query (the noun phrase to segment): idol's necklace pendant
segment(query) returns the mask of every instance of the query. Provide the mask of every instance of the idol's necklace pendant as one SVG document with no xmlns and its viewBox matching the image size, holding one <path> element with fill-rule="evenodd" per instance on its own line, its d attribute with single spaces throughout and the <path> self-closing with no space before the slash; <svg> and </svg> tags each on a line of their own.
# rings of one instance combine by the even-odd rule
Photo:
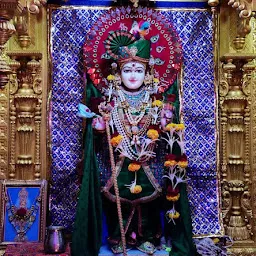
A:
<svg viewBox="0 0 256 256">
<path fill-rule="evenodd" d="M 131 128 L 131 131 L 133 135 L 134 135 L 138 134 L 139 130 L 140 129 L 136 126 L 134 124 Z"/>
<path fill-rule="evenodd" d="M 137 135 L 133 135 L 132 142 L 131 140 L 131 145 L 136 145 L 134 144 L 140 145 L 140 141 Z"/>
</svg>

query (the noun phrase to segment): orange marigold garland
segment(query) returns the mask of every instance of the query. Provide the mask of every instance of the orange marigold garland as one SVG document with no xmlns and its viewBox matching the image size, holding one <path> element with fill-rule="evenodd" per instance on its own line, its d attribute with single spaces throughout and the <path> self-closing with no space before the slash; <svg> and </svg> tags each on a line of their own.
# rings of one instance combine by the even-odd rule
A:
<svg viewBox="0 0 256 256">
<path fill-rule="evenodd" d="M 175 204 L 180 198 L 179 184 L 185 182 L 186 182 L 186 170 L 188 163 L 187 157 L 184 153 L 183 131 L 185 127 L 183 123 L 175 124 L 177 123 L 168 123 L 164 128 L 166 135 L 166 139 L 165 139 L 168 144 L 170 154 L 165 155 L 165 160 L 164 165 L 166 168 L 165 174 L 163 176 L 166 180 L 167 187 L 166 192 L 166 199 L 168 202 L 168 206 L 172 204 L 172 209 L 167 210 L 165 215 L 168 222 L 172 221 L 175 225 L 175 220 L 179 218 L 180 214 L 175 208 Z M 173 154 L 174 146 L 175 142 L 175 149 L 179 146 L 179 151 L 181 155 Z"/>
<path fill-rule="evenodd" d="M 179 162 L 177 164 L 182 168 L 187 168 L 188 167 L 188 163 L 187 156 L 185 154 L 181 154 L 183 155 L 179 156 L 177 160 Z"/>
<path fill-rule="evenodd" d="M 148 138 L 153 139 L 151 140 L 155 140 L 159 138 L 159 134 L 156 130 L 152 129 L 149 129 L 147 133 Z"/>
<path fill-rule="evenodd" d="M 180 217 L 180 213 L 174 209 L 170 209 L 172 210 L 167 211 L 166 215 L 170 222 L 172 220 L 173 222 L 174 219 L 178 219 Z"/>
<path fill-rule="evenodd" d="M 173 154 L 169 154 L 165 156 L 165 160 L 164 165 L 166 167 L 172 167 L 176 165 L 177 164 L 176 159 L 176 155 Z"/>
<path fill-rule="evenodd" d="M 141 164 L 137 161 L 135 161 L 131 162 L 128 166 L 128 170 L 131 172 L 136 172 L 141 168 Z"/>
<path fill-rule="evenodd" d="M 179 188 L 177 188 L 173 189 L 172 186 L 169 185 L 167 189 L 167 193 L 166 198 L 168 201 L 172 201 L 173 202 L 178 201 L 180 197 Z"/>
<path fill-rule="evenodd" d="M 161 131 L 158 125 L 150 125 L 148 129 L 147 134 L 148 138 L 153 139 L 151 140 L 155 140 L 159 138 Z"/>
<path fill-rule="evenodd" d="M 130 188 L 130 192 L 133 194 L 138 194 L 142 192 L 142 187 L 139 185 L 135 185 L 135 186 Z"/>
<path fill-rule="evenodd" d="M 110 142 L 113 147 L 117 147 L 122 140 L 123 139 L 122 135 L 118 134 L 119 133 L 115 133 L 110 137 L 112 137 L 110 141 Z"/>
<path fill-rule="evenodd" d="M 166 131 L 170 131 L 171 129 L 175 129 L 177 124 L 173 123 L 168 123 L 170 124 L 166 125 L 165 129 Z"/>
</svg>

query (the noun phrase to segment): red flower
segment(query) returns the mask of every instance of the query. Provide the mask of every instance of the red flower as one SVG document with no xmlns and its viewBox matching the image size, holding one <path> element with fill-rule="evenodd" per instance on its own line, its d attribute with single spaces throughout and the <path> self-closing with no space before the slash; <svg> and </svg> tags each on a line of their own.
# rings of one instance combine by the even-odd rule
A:
<svg viewBox="0 0 256 256">
<path fill-rule="evenodd" d="M 171 196 L 172 197 L 177 196 L 179 192 L 179 188 L 173 189 L 171 185 L 169 185 L 167 189 L 167 196 Z"/>
<path fill-rule="evenodd" d="M 26 215 L 27 211 L 25 208 L 20 208 L 16 211 L 16 215 L 17 215 L 22 218 Z"/>
<path fill-rule="evenodd" d="M 174 94 L 168 94 L 165 99 L 166 102 L 175 102 L 176 98 L 176 95 Z"/>
<path fill-rule="evenodd" d="M 119 134 L 116 130 L 111 136 L 111 138 L 117 137 Z"/>
<path fill-rule="evenodd" d="M 177 157 L 177 162 L 181 161 L 182 162 L 188 161 L 187 160 L 187 156 L 185 154 L 181 154 L 183 155 Z"/>
<path fill-rule="evenodd" d="M 162 93 L 156 93 L 158 94 L 153 94 L 152 97 L 153 100 L 162 100 L 163 98 L 163 97 Z"/>
<path fill-rule="evenodd" d="M 165 157 L 165 161 L 170 161 L 175 160 L 176 162 L 176 155 L 172 154 L 167 154 Z"/>
</svg>

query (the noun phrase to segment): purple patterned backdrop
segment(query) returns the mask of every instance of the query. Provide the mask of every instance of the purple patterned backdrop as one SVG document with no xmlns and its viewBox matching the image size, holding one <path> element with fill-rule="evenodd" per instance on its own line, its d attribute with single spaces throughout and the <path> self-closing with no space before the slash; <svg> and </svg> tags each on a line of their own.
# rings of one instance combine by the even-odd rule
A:
<svg viewBox="0 0 256 256">
<path fill-rule="evenodd" d="M 214 85 L 213 38 L 213 24 L 210 12 L 203 10 L 186 10 L 174 11 L 161 11 L 173 24 L 181 38 L 184 52 L 183 97 L 183 105 L 185 129 L 186 150 L 189 160 L 189 166 L 188 175 L 190 179 L 188 183 L 189 196 L 192 213 L 193 225 L 193 231 L 195 235 L 212 235 L 219 234 L 222 229 L 219 211 L 218 187 L 216 165 L 216 149 L 217 141 L 215 115 L 216 102 Z M 51 19 L 51 51 L 53 68 L 52 73 L 53 78 L 52 91 L 52 164 L 51 168 L 52 174 L 52 180 L 50 196 L 50 209 L 53 225 L 62 225 L 71 231 L 74 222 L 76 206 L 76 198 L 79 190 L 78 183 L 78 166 L 82 156 L 82 120 L 76 116 L 78 103 L 83 101 L 84 85 L 83 80 L 82 47 L 85 36 L 91 25 L 104 10 L 71 8 L 69 9 L 58 9 L 52 10 Z"/>
</svg>

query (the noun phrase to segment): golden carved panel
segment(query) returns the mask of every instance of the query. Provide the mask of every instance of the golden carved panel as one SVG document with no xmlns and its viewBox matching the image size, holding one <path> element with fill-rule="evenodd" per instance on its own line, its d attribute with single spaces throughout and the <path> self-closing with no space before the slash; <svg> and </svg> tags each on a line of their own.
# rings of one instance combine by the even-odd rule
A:
<svg viewBox="0 0 256 256">
<path fill-rule="evenodd" d="M 8 167 L 8 135 L 9 137 L 8 130 L 8 98 L 7 93 L 8 95 L 8 89 L 6 88 L 1 90 L 0 91 L 0 178 L 5 178 L 5 174 L 7 173 Z"/>
<path fill-rule="evenodd" d="M 221 162 L 223 215 L 224 219 L 225 233 L 231 237 L 235 242 L 230 251 L 236 255 L 256 255 L 255 234 L 256 191 L 255 188 L 256 181 L 255 174 L 255 162 L 256 138 L 255 130 L 256 124 L 256 90 L 254 74 L 256 65 L 254 60 L 256 56 L 252 50 L 255 46 L 254 40 L 255 36 L 255 27 L 254 20 L 250 21 L 250 16 L 251 10 L 250 1 L 246 1 L 245 11 L 237 10 L 241 12 L 234 11 L 242 1 L 232 1 L 233 5 L 238 4 L 229 9 L 229 18 L 223 23 L 226 23 L 225 30 L 221 30 L 222 39 L 226 32 L 230 35 L 229 48 L 223 47 L 223 53 L 222 62 L 220 66 L 220 88 L 219 92 L 220 98 L 219 102 L 221 118 Z M 224 16 L 225 12 L 221 12 L 222 17 L 221 20 L 224 21 Z M 252 29 L 252 33 L 250 33 L 249 20 Z"/>
<path fill-rule="evenodd" d="M 24 11 L 22 16 L 18 16 L 13 19 L 17 32 L 8 42 L 8 54 L 10 58 L 9 64 L 13 71 L 10 76 L 8 101 L 10 105 L 9 132 L 9 138 L 8 142 L 10 159 L 9 160 L 9 167 L 6 173 L 9 179 L 38 179 L 45 178 L 47 173 L 48 163 L 46 148 L 46 122 L 47 115 L 46 111 L 47 97 L 48 66 L 47 59 L 47 25 L 46 10 L 41 4 L 39 10 L 34 6 L 29 10 Z M 19 72 L 22 72 L 27 75 L 21 79 Z M 40 12 L 30 13 L 31 10 L 37 10 Z"/>
</svg>

